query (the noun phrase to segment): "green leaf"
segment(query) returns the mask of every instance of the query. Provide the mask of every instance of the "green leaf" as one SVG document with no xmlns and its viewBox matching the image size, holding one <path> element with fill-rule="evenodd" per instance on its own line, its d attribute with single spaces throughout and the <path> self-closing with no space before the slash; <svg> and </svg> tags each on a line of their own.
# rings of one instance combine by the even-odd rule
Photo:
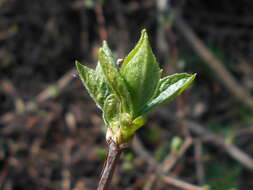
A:
<svg viewBox="0 0 253 190">
<path fill-rule="evenodd" d="M 132 121 L 132 120 L 127 113 L 122 113 L 120 117 L 120 133 L 119 138 L 117 138 L 121 143 L 124 142 L 129 142 L 130 139 L 132 139 L 136 131 L 137 130 L 144 125 L 146 121 L 144 116 L 140 116 L 136 118 Z"/>
<path fill-rule="evenodd" d="M 124 60 L 121 70 L 121 74 L 125 79 L 127 83 L 132 99 L 135 116 L 137 116 L 136 114 L 144 104 L 148 102 L 153 95 L 157 86 L 160 76 L 160 69 L 151 48 L 146 30 L 143 30 L 139 41 L 136 46 L 129 54 Z"/>
<path fill-rule="evenodd" d="M 108 128 L 106 136 L 107 140 L 112 140 L 119 145 L 127 143 L 133 138 L 136 131 L 145 124 L 146 120 L 145 116 L 147 112 L 153 109 L 157 106 L 178 96 L 195 78 L 196 74 L 192 75 L 184 73 L 172 75 L 161 79 L 160 78 L 162 71 L 159 67 L 155 57 L 152 51 L 146 30 L 142 30 L 140 39 L 135 47 L 124 60 L 121 69 L 119 67 L 107 43 L 104 40 L 103 44 L 98 53 L 98 63 L 95 70 L 91 69 L 76 62 L 76 66 L 82 81 L 89 93 L 103 113 L 104 122 Z"/>
<path fill-rule="evenodd" d="M 129 62 L 135 55 L 136 53 L 139 49 L 142 44 L 144 37 L 143 33 L 145 32 L 146 34 L 146 30 L 144 30 L 146 29 L 142 30 L 141 36 L 138 42 L 133 50 L 124 58 L 124 63 L 123 61 L 122 67 L 125 67 Z"/>
<path fill-rule="evenodd" d="M 104 77 L 99 68 L 100 67 L 98 63 L 97 68 L 98 69 L 94 70 L 89 68 L 81 64 L 77 61 L 76 62 L 76 66 L 80 77 L 82 82 L 90 95 L 96 103 L 99 108 L 102 109 L 106 98 L 110 93 L 110 90 L 108 86 L 105 82 L 105 81 Z"/>
<path fill-rule="evenodd" d="M 182 79 L 191 77 L 193 75 L 186 73 L 175 73 L 177 74 L 170 75 L 163 78 L 159 81 L 156 93 L 154 94 L 154 98 L 158 96 L 159 94 L 165 90 L 171 85 L 177 82 Z"/>
<path fill-rule="evenodd" d="M 101 48 L 99 51 L 99 61 L 101 65 L 102 70 L 106 80 L 106 82 L 118 97 L 119 98 L 122 105 L 122 111 L 129 113 L 133 112 L 132 111 L 132 102 L 131 97 L 128 90 L 126 83 L 124 79 L 120 73 L 117 66 L 115 62 L 113 62 L 111 58 L 104 49 L 105 48 Z"/>
<path fill-rule="evenodd" d="M 120 102 L 118 98 L 115 94 L 111 94 L 106 98 L 103 109 L 103 117 L 105 121 L 106 125 L 111 127 L 117 122 L 119 123 L 120 120 L 121 108 Z"/>
<path fill-rule="evenodd" d="M 103 41 L 103 43 L 102 48 L 107 57 L 111 62 L 115 63 L 116 62 L 114 57 L 113 56 L 112 52 L 109 47 L 107 42 L 105 41 Z"/>
<path fill-rule="evenodd" d="M 143 114 L 147 112 L 161 104 L 165 102 L 166 102 L 170 101 L 182 93 L 185 89 L 187 87 L 192 83 L 196 76 L 196 74 L 190 75 L 192 74 L 181 73 L 183 74 L 176 74 L 169 76 L 166 77 L 160 80 L 159 85 L 159 86 L 156 97 L 155 97 L 143 107 L 139 114 Z"/>
<path fill-rule="evenodd" d="M 146 117 L 144 116 L 140 116 L 138 117 L 134 120 L 133 120 L 131 128 L 133 128 L 131 130 L 135 132 L 137 130 L 141 127 L 146 123 Z"/>
</svg>

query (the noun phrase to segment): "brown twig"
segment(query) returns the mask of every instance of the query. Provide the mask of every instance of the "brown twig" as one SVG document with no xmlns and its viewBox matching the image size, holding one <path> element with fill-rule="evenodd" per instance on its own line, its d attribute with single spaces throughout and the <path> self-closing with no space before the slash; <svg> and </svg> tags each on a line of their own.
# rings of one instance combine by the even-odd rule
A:
<svg viewBox="0 0 253 190">
<path fill-rule="evenodd" d="M 99 27 L 99 33 L 100 39 L 101 41 L 109 39 L 108 38 L 108 36 L 107 31 L 105 25 L 105 18 L 103 13 L 103 9 L 100 1 L 98 0 L 96 2 L 95 11 L 97 20 Z"/>
<path fill-rule="evenodd" d="M 157 177 L 159 177 L 165 181 L 165 182 L 178 187 L 182 188 L 186 190 L 201 190 L 201 188 L 197 186 L 187 183 L 175 178 L 170 177 L 164 174 L 164 171 L 162 171 L 163 167 L 167 161 L 167 160 L 160 164 L 156 162 L 156 161 L 152 156 L 146 149 L 138 138 L 135 138 L 135 141 L 132 143 L 134 143 L 132 147 L 135 152 L 140 156 L 147 159 L 152 168 L 155 170 L 154 174 L 152 174 L 148 180 L 149 183 L 146 184 L 144 188 L 146 190 L 153 189 L 154 182 L 155 182 Z M 191 139 L 187 139 L 184 144 L 179 151 L 181 154 L 174 160 L 174 164 L 180 158 L 189 147 L 192 143 L 192 141 Z M 136 147 L 135 145 L 137 144 L 138 146 Z M 171 166 L 170 170 L 172 168 Z"/>
<path fill-rule="evenodd" d="M 122 150 L 114 141 L 110 139 L 108 142 L 109 148 L 109 150 L 105 163 L 101 178 L 99 182 L 99 184 L 97 190 L 104 190 L 108 189 L 111 182 L 112 178 L 116 165 L 117 161 L 119 158 L 121 154 Z"/>
<path fill-rule="evenodd" d="M 219 148 L 223 150 L 235 160 L 239 162 L 243 166 L 248 169 L 253 171 L 253 158 L 245 152 L 237 147 L 236 145 L 229 143 L 226 142 L 226 139 L 221 136 L 216 135 L 207 129 L 202 125 L 198 123 L 191 120 L 184 120 L 186 119 L 182 120 L 183 125 L 185 125 L 192 133 L 196 134 L 200 138 L 211 143 Z M 170 117 L 171 120 L 174 121 L 178 120 L 178 118 L 174 118 Z M 163 119 L 168 119 L 167 117 Z M 163 117 L 165 116 L 164 114 Z"/>
<path fill-rule="evenodd" d="M 71 188 L 71 174 L 70 170 L 71 164 L 71 151 L 73 144 L 72 140 L 71 139 L 67 139 L 65 143 L 65 145 L 63 151 L 63 162 L 64 166 L 62 172 L 62 190 L 70 190 Z"/>
<path fill-rule="evenodd" d="M 185 153 L 192 144 L 192 140 L 189 136 L 184 142 L 184 143 L 180 149 L 175 153 L 173 153 L 173 152 L 166 157 L 165 158 L 163 162 L 156 167 L 159 167 L 155 170 L 157 170 L 157 174 L 151 175 L 145 188 L 146 190 L 151 189 L 154 185 L 157 179 L 161 174 L 159 173 L 167 173 L 171 171 L 174 166 L 175 166 L 178 161 Z"/>
<path fill-rule="evenodd" d="M 180 123 L 186 126 L 191 132 L 195 134 L 205 142 L 209 142 L 218 147 L 218 148 L 223 150 L 235 160 L 239 162 L 243 166 L 248 169 L 253 171 L 253 158 L 235 145 L 231 143 L 227 143 L 225 138 L 221 136 L 217 135 L 213 133 L 209 130 L 204 127 L 203 125 L 198 123 L 191 120 L 183 119 Z M 175 122 L 180 120 L 176 117 L 169 117 L 170 121 L 171 121 Z M 168 116 L 164 114 L 160 114 L 163 118 L 168 120 Z"/>
<path fill-rule="evenodd" d="M 76 70 L 77 69 L 73 68 L 72 69 L 63 75 L 55 84 L 51 85 L 45 89 L 35 97 L 34 101 L 31 102 L 31 103 L 35 104 L 34 103 L 38 104 L 52 97 L 57 96 L 57 92 L 61 91 L 63 89 L 69 85 L 70 83 L 74 78 L 73 76 L 76 74 Z M 29 107 L 29 104 L 30 102 L 28 102 L 27 107 Z"/>
<path fill-rule="evenodd" d="M 174 12 L 175 18 L 174 25 L 178 30 L 185 38 L 195 51 L 208 65 L 217 75 L 220 79 L 223 84 L 231 93 L 233 95 L 241 102 L 248 106 L 253 107 L 253 98 L 248 91 L 238 84 L 234 78 L 227 70 L 223 65 L 221 61 L 213 55 L 213 54 L 204 44 L 195 34 L 192 30 L 184 21 L 176 11 Z"/>
<path fill-rule="evenodd" d="M 0 82 L 0 87 L 4 92 L 6 94 L 12 98 L 14 102 L 15 108 L 16 113 L 23 113 L 24 109 L 25 111 L 25 106 L 24 102 L 21 97 L 20 97 L 16 88 L 10 80 L 6 79 L 5 79 L 1 81 Z"/>
<path fill-rule="evenodd" d="M 253 159 L 247 154 L 241 150 L 236 146 L 232 144 L 228 143 L 226 143 L 225 139 L 219 136 L 213 134 L 207 129 L 206 129 L 197 123 L 190 121 L 185 121 L 185 122 L 191 131 L 196 134 L 202 137 L 203 138 L 207 138 L 211 143 L 227 152 L 232 158 L 236 160 L 245 167 L 253 171 Z"/>
<path fill-rule="evenodd" d="M 157 164 L 155 159 L 154 159 L 149 151 L 145 149 L 140 139 L 136 136 L 134 139 L 132 148 L 136 153 L 138 156 L 143 158 L 146 159 L 150 166 L 155 167 L 156 165 Z"/>
<path fill-rule="evenodd" d="M 2 31 L 0 33 L 0 40 L 4 40 L 10 38 L 16 34 L 17 33 L 17 29 L 15 27 L 11 27 L 7 29 L 8 30 Z"/>
<path fill-rule="evenodd" d="M 49 99 L 58 95 L 57 92 L 60 92 L 68 86 L 74 78 L 73 76 L 77 73 L 76 72 L 75 68 L 72 68 L 71 70 L 66 73 L 57 81 L 52 85 L 44 89 L 32 100 L 26 103 L 24 101 L 23 105 L 24 109 L 22 111 L 23 114 L 30 111 L 34 111 L 38 105 L 39 105 Z M 16 113 L 17 113 L 17 111 L 15 112 L 10 112 L 6 113 L 0 117 L 0 121 L 1 121 L 5 120 L 5 118 Z"/>
<path fill-rule="evenodd" d="M 129 43 L 128 44 L 129 40 L 128 27 L 127 29 L 128 24 L 125 17 L 124 12 L 124 5 L 122 5 L 122 2 L 118 0 L 113 0 L 112 3 L 113 7 L 114 6 L 113 10 L 116 16 L 115 18 L 117 22 L 118 28 L 117 28 L 119 32 L 117 33 L 119 34 L 117 37 L 119 41 L 118 45 L 117 52 L 120 57 L 124 56 L 126 50 L 127 50 Z"/>
<path fill-rule="evenodd" d="M 198 186 L 193 185 L 183 181 L 170 176 L 167 176 L 163 175 L 162 177 L 164 182 L 168 183 L 169 184 L 177 187 L 181 189 L 188 190 L 202 190 L 204 189 Z"/>
<path fill-rule="evenodd" d="M 203 185 L 205 180 L 204 181 L 205 177 L 205 173 L 203 161 L 203 157 L 202 142 L 200 140 L 196 140 L 194 144 L 194 151 L 196 167 L 196 174 L 198 182 L 199 185 Z"/>
<path fill-rule="evenodd" d="M 163 162 L 162 167 L 163 172 L 169 172 L 173 167 L 179 159 L 180 158 L 181 158 L 192 144 L 192 139 L 190 138 L 186 138 L 186 140 L 185 140 L 183 145 L 182 146 L 178 151 L 179 152 L 173 153 L 173 152 L 166 157 Z"/>
</svg>

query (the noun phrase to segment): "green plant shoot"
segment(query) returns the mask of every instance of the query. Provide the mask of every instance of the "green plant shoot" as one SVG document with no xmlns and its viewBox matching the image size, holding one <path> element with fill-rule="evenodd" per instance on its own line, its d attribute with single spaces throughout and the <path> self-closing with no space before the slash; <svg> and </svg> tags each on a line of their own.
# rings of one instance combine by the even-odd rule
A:
<svg viewBox="0 0 253 190">
<path fill-rule="evenodd" d="M 159 66 L 151 48 L 147 33 L 148 32 L 144 29 L 141 34 L 140 40 L 135 47 L 125 58 L 121 67 L 117 65 L 116 60 L 113 56 L 108 44 L 104 40 L 103 44 L 98 53 L 98 63 L 95 70 L 89 68 L 76 61 L 76 66 L 81 79 L 85 87 L 97 105 L 102 111 L 105 124 L 108 129 L 107 132 L 107 139 L 112 139 L 116 144 L 120 145 L 129 142 L 132 138 L 137 130 L 145 124 L 147 113 L 160 105 L 173 99 L 182 93 L 193 81 L 196 75 L 184 73 L 171 75 L 161 78 L 162 71 Z"/>
</svg>

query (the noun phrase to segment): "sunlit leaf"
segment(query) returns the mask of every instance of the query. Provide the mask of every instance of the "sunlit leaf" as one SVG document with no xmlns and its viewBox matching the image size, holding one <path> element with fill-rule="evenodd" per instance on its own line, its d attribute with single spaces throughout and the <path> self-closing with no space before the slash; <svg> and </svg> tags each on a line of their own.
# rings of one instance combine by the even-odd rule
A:
<svg viewBox="0 0 253 190">
<path fill-rule="evenodd" d="M 103 75 L 97 70 L 96 71 L 85 66 L 76 61 L 76 66 L 80 77 L 82 82 L 86 88 L 90 95 L 96 103 L 99 108 L 102 109 L 103 107 L 104 102 L 106 98 L 110 93 L 110 92 L 109 88 L 104 79 Z M 98 66 L 96 67 L 99 67 L 99 63 Z"/>
<path fill-rule="evenodd" d="M 135 115 L 140 109 L 153 95 L 160 77 L 160 69 L 151 48 L 146 30 L 143 30 L 139 41 L 136 46 L 124 60 L 121 70 L 122 75 L 126 81 L 132 98 Z"/>
<path fill-rule="evenodd" d="M 107 83 L 114 92 L 119 98 L 122 105 L 122 108 L 124 112 L 128 112 L 131 113 L 132 111 L 132 102 L 130 94 L 127 87 L 126 83 L 124 79 L 121 75 L 115 62 L 112 61 L 111 57 L 109 57 L 105 51 L 101 48 L 99 51 L 99 61 L 101 65 L 103 72 L 104 75 Z"/>
<path fill-rule="evenodd" d="M 98 62 L 95 70 L 91 69 L 76 62 L 76 66 L 82 81 L 89 93 L 103 113 L 104 122 L 108 128 L 106 138 L 115 141 L 118 145 L 128 143 L 133 137 L 136 131 L 146 123 L 146 113 L 163 103 L 170 101 L 182 93 L 193 81 L 196 75 L 196 74 L 191 75 L 186 73 L 176 74 L 160 79 L 162 71 L 159 67 L 150 45 L 146 30 L 142 30 L 140 39 L 134 49 L 125 57 L 121 69 L 117 64 L 115 59 L 107 43 L 104 40 L 103 44 L 98 53 Z"/>
<path fill-rule="evenodd" d="M 107 57 L 110 61 L 115 63 L 116 61 L 110 48 L 109 47 L 107 42 L 105 41 L 103 41 L 103 43 L 102 48 Z"/>
<path fill-rule="evenodd" d="M 106 98 L 103 109 L 103 114 L 104 120 L 105 120 L 107 125 L 111 127 L 113 125 L 110 125 L 120 120 L 121 108 L 120 102 L 118 98 L 115 94 L 111 94 Z"/>
<path fill-rule="evenodd" d="M 159 85 L 159 89 L 156 97 L 146 104 L 140 112 L 139 114 L 143 114 L 160 105 L 165 102 L 171 101 L 173 99 L 182 93 L 185 89 L 187 87 L 192 83 L 196 76 L 196 74 L 190 75 L 192 74 L 188 74 L 182 73 L 184 74 L 177 74 L 166 77 L 160 81 Z"/>
</svg>

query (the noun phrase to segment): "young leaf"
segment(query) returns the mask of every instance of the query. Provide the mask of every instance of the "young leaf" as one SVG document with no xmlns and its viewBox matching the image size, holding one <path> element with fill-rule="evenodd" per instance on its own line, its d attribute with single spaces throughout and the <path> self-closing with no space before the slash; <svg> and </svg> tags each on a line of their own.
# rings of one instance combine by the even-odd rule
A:
<svg viewBox="0 0 253 190">
<path fill-rule="evenodd" d="M 159 84 L 159 89 L 156 97 L 146 104 L 139 113 L 139 115 L 141 115 L 147 112 L 161 104 L 165 102 L 170 101 L 179 95 L 184 91 L 186 87 L 187 87 L 192 83 L 196 76 L 196 74 L 191 75 L 189 74 L 181 73 L 183 74 L 176 74 L 166 77 L 162 79 L 161 80 Z"/>
<path fill-rule="evenodd" d="M 143 33 L 147 31 L 145 30 L 146 29 L 142 30 L 141 36 L 138 42 L 133 50 L 131 50 L 131 51 L 124 59 L 124 63 L 123 61 L 122 67 L 123 67 L 127 66 L 125 65 L 128 64 L 130 60 L 134 57 L 136 53 L 139 49 L 143 41 L 144 37 Z"/>
<path fill-rule="evenodd" d="M 118 138 L 119 142 L 123 143 L 128 142 L 129 142 L 130 139 L 132 139 L 136 131 L 137 130 L 144 125 L 146 121 L 144 116 L 140 116 L 136 118 L 136 119 L 132 121 L 128 116 L 127 114 L 123 114 L 121 115 L 120 132 L 120 137 Z M 130 119 L 130 122 L 125 122 L 121 120 L 125 120 L 122 117 L 127 117 L 126 120 Z"/>
<path fill-rule="evenodd" d="M 101 66 L 101 67 L 107 83 L 114 92 L 119 98 L 121 103 L 122 103 L 122 108 L 124 112 L 132 113 L 132 102 L 131 97 L 128 90 L 126 83 L 124 79 L 120 73 L 117 66 L 115 62 L 112 62 L 112 59 L 111 59 L 103 48 L 101 48 L 98 53 L 99 57 L 98 56 Z"/>
<path fill-rule="evenodd" d="M 96 71 L 85 66 L 80 64 L 77 60 L 76 62 L 76 66 L 80 77 L 82 82 L 89 93 L 90 95 L 96 103 L 99 108 L 102 109 L 103 107 L 104 102 L 107 96 L 110 94 L 110 90 L 107 84 L 106 84 L 102 74 L 99 71 L 99 69 L 97 70 Z M 98 69 L 99 65 L 99 63 L 97 67 Z"/>
<path fill-rule="evenodd" d="M 159 80 L 160 76 L 160 69 L 151 48 L 146 30 L 143 30 L 139 41 L 136 46 L 124 60 L 121 70 L 121 74 L 125 79 L 129 88 L 130 93 L 132 98 L 135 115 L 144 104 L 148 102 L 153 95 Z"/>
<path fill-rule="evenodd" d="M 102 48 L 107 57 L 110 61 L 115 63 L 115 60 L 113 56 L 112 52 L 109 47 L 107 42 L 105 41 L 103 41 L 103 43 Z"/>
<path fill-rule="evenodd" d="M 166 89 L 171 85 L 184 78 L 187 78 L 192 76 L 191 74 L 185 73 L 175 73 L 177 74 L 170 75 L 165 77 L 161 79 L 160 80 L 158 84 L 156 93 L 154 94 L 154 98 L 151 99 L 154 99 L 156 97 L 162 92 Z"/>
<path fill-rule="evenodd" d="M 113 123 L 114 123 L 120 120 L 121 108 L 120 102 L 118 98 L 115 94 L 111 94 L 106 98 L 103 109 L 103 117 L 105 121 L 105 122 L 108 126 L 112 127 Z"/>
<path fill-rule="evenodd" d="M 145 116 L 140 116 L 138 117 L 134 120 L 133 120 L 131 128 L 132 131 L 134 132 L 144 125 L 146 123 L 146 119 Z"/>
</svg>

